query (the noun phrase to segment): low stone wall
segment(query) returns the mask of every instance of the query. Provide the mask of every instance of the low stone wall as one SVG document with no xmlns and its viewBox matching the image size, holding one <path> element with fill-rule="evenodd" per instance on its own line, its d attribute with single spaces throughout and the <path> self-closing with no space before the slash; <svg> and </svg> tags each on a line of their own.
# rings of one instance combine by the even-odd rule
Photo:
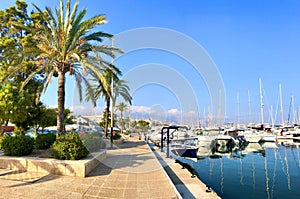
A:
<svg viewBox="0 0 300 199">
<path fill-rule="evenodd" d="M 8 156 L 0 155 L 0 168 L 5 169 L 17 170 L 24 171 L 29 171 L 45 173 L 63 175 L 71 176 L 86 177 L 88 173 L 94 169 L 98 165 L 100 161 L 104 160 L 106 157 L 106 150 L 95 153 L 91 153 L 88 157 L 82 160 L 61 160 L 41 158 L 27 157 L 12 157 Z"/>
</svg>

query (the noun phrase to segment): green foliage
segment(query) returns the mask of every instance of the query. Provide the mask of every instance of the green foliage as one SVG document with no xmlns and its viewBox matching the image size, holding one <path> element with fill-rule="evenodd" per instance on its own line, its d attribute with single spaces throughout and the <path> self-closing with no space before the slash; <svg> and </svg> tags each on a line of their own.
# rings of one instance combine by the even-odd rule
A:
<svg viewBox="0 0 300 199">
<path fill-rule="evenodd" d="M 39 134 L 35 139 L 35 147 L 38 149 L 46 149 L 50 148 L 50 146 L 54 143 L 56 139 L 56 135 L 53 133 L 50 133 L 46 134 Z"/>
<path fill-rule="evenodd" d="M 23 82 L 28 76 L 34 68 L 40 68 L 33 64 L 32 59 L 33 54 L 26 55 L 21 51 L 29 51 L 34 46 L 33 39 L 33 34 L 29 31 L 22 29 L 21 26 L 30 26 L 35 27 L 35 23 L 39 20 L 39 16 L 32 20 L 27 13 L 27 5 L 25 1 L 17 0 L 15 6 L 10 6 L 4 10 L 0 10 L 0 86 L 0 126 L 9 121 L 17 126 L 20 132 L 24 132 L 28 127 L 32 125 L 33 118 L 30 117 L 36 115 L 34 105 L 38 103 L 39 99 L 40 83 L 37 79 L 31 77 L 26 86 L 23 86 Z M 11 71 L 16 70 L 17 67 L 19 72 L 12 76 L 10 75 Z M 22 65 L 20 63 L 22 59 Z"/>
<path fill-rule="evenodd" d="M 109 84 L 103 76 L 103 70 L 107 69 L 120 72 L 120 71 L 102 58 L 101 54 L 113 57 L 115 52 L 121 52 L 120 50 L 111 46 L 100 44 L 104 38 L 112 38 L 112 35 L 103 32 L 95 29 L 100 25 L 106 23 L 106 19 L 105 15 L 99 15 L 86 19 L 86 9 L 79 11 L 78 2 L 71 6 L 71 0 L 67 0 L 66 4 L 61 0 L 59 5 L 54 12 L 50 9 L 43 10 L 33 5 L 37 11 L 32 11 L 29 16 L 27 12 L 27 5 L 25 1 L 17 0 L 16 5 L 0 11 L 0 85 L 3 85 L 10 81 L 18 84 L 17 89 L 21 91 L 23 87 L 29 94 L 33 94 L 38 101 L 42 90 L 46 90 L 53 77 L 57 77 L 63 81 L 58 81 L 58 127 L 57 136 L 64 132 L 64 123 L 66 122 L 64 116 L 64 80 L 67 73 L 74 76 L 78 86 L 80 100 L 82 100 L 82 84 L 85 84 L 86 88 L 90 87 L 86 73 L 93 73 L 98 80 L 107 88 Z M 20 104 L 21 100 L 38 103 L 30 97 L 28 97 L 24 94 L 21 99 L 16 99 L 18 106 L 4 110 L 5 118 L 0 118 L 0 123 L 4 124 L 13 118 L 16 125 L 23 132 L 27 127 L 32 125 L 37 126 L 37 122 L 33 123 L 34 119 L 30 116 L 38 116 L 29 112 L 23 113 L 26 107 L 33 108 L 32 104 Z M 32 80 L 38 83 L 37 87 L 28 86 Z M 19 117 L 9 117 L 11 113 L 15 114 Z M 43 77 L 43 81 L 39 81 L 37 77 Z M 0 117 L 3 115 L 0 109 Z"/>
<path fill-rule="evenodd" d="M 54 143 L 51 148 L 51 155 L 57 159 L 66 160 L 76 160 L 80 159 L 85 158 L 88 154 L 89 153 L 87 149 L 83 144 L 81 140 L 79 135 L 71 133 L 72 134 L 64 134 L 59 137 Z"/>
<path fill-rule="evenodd" d="M 126 131 L 122 133 L 125 135 L 129 135 L 130 134 Z"/>
<path fill-rule="evenodd" d="M 124 121 L 123 116 L 123 112 L 127 110 L 128 106 L 128 105 L 123 102 L 119 103 L 116 107 L 116 109 L 120 111 L 120 121 L 119 119 L 118 123 L 121 128 L 121 131 L 122 133 L 125 128 L 126 124 L 128 124 L 128 120 L 125 119 Z"/>
<path fill-rule="evenodd" d="M 122 137 L 120 133 L 121 132 L 115 132 L 113 136 L 113 139 L 116 140 L 120 139 Z"/>
<path fill-rule="evenodd" d="M 81 137 L 81 139 L 84 145 L 88 150 L 90 152 L 94 152 L 98 151 L 103 148 L 105 148 L 105 144 L 102 138 L 102 133 L 94 132 L 96 133 L 89 133 Z"/>
<path fill-rule="evenodd" d="M 139 121 L 134 121 L 131 123 L 131 127 L 133 128 L 135 132 L 145 132 L 151 129 L 150 127 L 150 123 L 144 120 L 137 120 Z"/>
<path fill-rule="evenodd" d="M 2 150 L 2 143 L 6 136 L 4 136 L 0 135 L 0 150 Z"/>
<path fill-rule="evenodd" d="M 64 123 L 67 124 L 74 124 L 75 117 L 74 116 L 73 114 L 72 116 L 73 113 L 70 109 L 66 108 L 64 110 Z"/>
<path fill-rule="evenodd" d="M 2 143 L 2 147 L 5 155 L 14 156 L 21 156 L 30 154 L 33 150 L 34 143 L 34 139 L 27 136 L 22 135 L 19 135 L 15 136 L 6 136 L 3 141 Z"/>
<path fill-rule="evenodd" d="M 43 107 L 42 109 L 42 113 L 43 113 L 40 118 L 38 122 L 38 126 L 42 128 L 42 130 L 46 127 L 51 126 L 55 126 L 57 123 L 57 110 L 53 108 L 49 108 Z"/>
</svg>

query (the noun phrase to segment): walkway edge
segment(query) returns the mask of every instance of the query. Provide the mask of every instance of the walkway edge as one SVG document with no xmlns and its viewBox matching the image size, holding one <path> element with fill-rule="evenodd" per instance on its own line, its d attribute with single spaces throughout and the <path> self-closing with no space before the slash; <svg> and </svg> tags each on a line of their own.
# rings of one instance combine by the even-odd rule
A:
<svg viewBox="0 0 300 199">
<path fill-rule="evenodd" d="M 179 199 L 183 199 L 181 195 L 176 187 L 172 181 L 169 176 L 166 172 L 165 170 L 158 159 L 157 159 L 156 155 L 155 155 L 147 142 L 146 143 L 146 144 L 149 149 L 152 153 L 152 154 L 155 158 L 157 162 L 160 166 L 163 172 L 169 181 L 176 194 L 178 198 Z"/>
</svg>

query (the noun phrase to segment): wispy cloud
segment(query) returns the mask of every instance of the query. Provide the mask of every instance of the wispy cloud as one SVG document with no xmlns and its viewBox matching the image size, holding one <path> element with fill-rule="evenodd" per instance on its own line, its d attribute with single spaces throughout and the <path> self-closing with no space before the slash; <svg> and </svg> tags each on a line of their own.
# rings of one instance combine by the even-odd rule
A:
<svg viewBox="0 0 300 199">
<path fill-rule="evenodd" d="M 181 112 L 177 109 L 171 109 L 166 112 L 169 114 L 174 115 L 181 114 Z"/>
<path fill-rule="evenodd" d="M 131 106 L 130 108 L 130 112 L 133 113 L 141 113 L 145 114 L 146 113 L 150 113 L 151 112 L 151 108 L 150 107 L 142 106 Z"/>
<path fill-rule="evenodd" d="M 94 107 L 82 105 L 77 105 L 75 106 L 71 106 L 69 109 L 76 115 L 88 115 L 99 114 L 103 113 L 104 107 L 100 106 Z"/>
</svg>

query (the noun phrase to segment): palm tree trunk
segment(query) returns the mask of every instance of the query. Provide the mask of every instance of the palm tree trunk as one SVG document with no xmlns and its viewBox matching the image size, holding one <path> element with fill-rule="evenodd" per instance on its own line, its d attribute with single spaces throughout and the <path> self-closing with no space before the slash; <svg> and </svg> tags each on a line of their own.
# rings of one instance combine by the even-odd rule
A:
<svg viewBox="0 0 300 199">
<path fill-rule="evenodd" d="M 105 118 L 106 116 L 105 121 L 105 136 L 108 137 L 108 127 L 109 115 L 110 103 L 110 99 L 109 97 L 106 101 L 106 113 Z"/>
<path fill-rule="evenodd" d="M 56 136 L 57 138 L 62 134 L 64 133 L 64 114 L 65 96 L 65 76 L 63 72 L 61 71 L 59 71 L 58 74 L 58 105 L 57 122 L 57 131 Z"/>
<path fill-rule="evenodd" d="M 123 127 L 124 129 L 123 124 L 123 110 L 119 111 L 121 112 L 121 116 L 120 114 L 121 120 L 121 133 L 123 133 Z"/>
</svg>

